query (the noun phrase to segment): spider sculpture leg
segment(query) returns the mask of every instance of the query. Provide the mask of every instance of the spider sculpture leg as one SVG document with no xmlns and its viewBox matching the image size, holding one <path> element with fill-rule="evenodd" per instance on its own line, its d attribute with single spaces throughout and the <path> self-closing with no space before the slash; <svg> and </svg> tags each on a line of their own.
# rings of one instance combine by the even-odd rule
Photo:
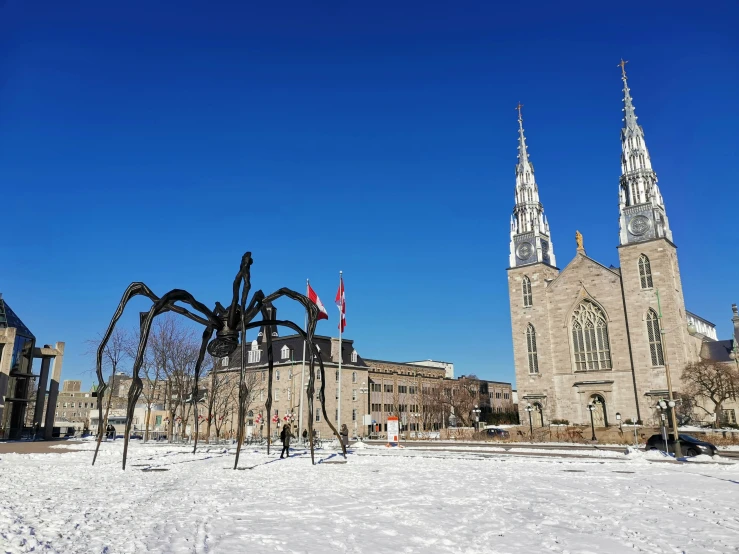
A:
<svg viewBox="0 0 739 554">
<path fill-rule="evenodd" d="M 293 323 L 285 321 L 275 322 L 277 324 L 287 326 L 297 331 L 310 346 L 311 355 L 310 364 L 310 373 L 308 390 L 310 393 L 308 398 L 309 406 L 309 422 L 311 437 L 311 448 L 312 462 L 314 456 L 312 435 L 313 397 L 315 372 L 314 360 L 318 358 L 321 374 L 321 385 L 319 393 L 324 418 L 342 447 L 342 453 L 346 458 L 346 449 L 336 428 L 328 417 L 325 408 L 325 370 L 321 359 L 313 344 L 313 340 L 318 314 L 318 307 L 305 296 L 286 288 L 282 288 L 266 297 L 259 291 L 255 294 L 255 299 L 262 297 L 262 304 L 267 304 L 282 296 L 286 296 L 302 304 L 306 309 L 308 316 L 308 333 L 304 332 Z M 266 408 L 269 415 L 271 408 L 271 373 L 268 383 L 268 404 Z M 256 310 L 256 306 L 245 312 L 245 318 L 248 322 Z M 246 325 L 245 329 L 267 324 L 264 321 Z M 270 422 L 268 418 L 268 436 L 270 431 Z M 252 306 L 256 305 L 253 300 Z"/>
<path fill-rule="evenodd" d="M 272 302 L 273 300 L 282 296 L 286 296 L 302 304 L 309 315 L 309 321 L 315 321 L 317 324 L 318 307 L 305 296 L 287 288 L 282 288 L 277 291 L 265 297 L 264 302 Z M 335 436 L 341 445 L 343 454 L 346 459 L 346 449 L 336 428 L 326 414 L 325 403 L 325 373 L 323 363 L 321 357 L 317 356 L 321 373 L 320 399 L 322 407 L 322 411 L 326 422 L 332 430 Z"/>
<path fill-rule="evenodd" d="M 309 324 L 308 326 L 310 335 L 304 331 L 293 322 L 284 320 L 264 320 L 250 323 L 244 326 L 244 331 L 248 329 L 257 328 L 261 326 L 269 327 L 280 326 L 288 327 L 294 331 L 306 341 L 309 346 L 311 352 L 315 353 L 317 352 L 313 343 L 312 334 L 316 320 L 309 318 Z M 235 460 L 234 469 L 238 468 L 238 461 L 242 437 L 237 438 L 237 451 Z M 268 345 L 268 360 L 271 347 L 271 332 L 269 332 L 270 338 L 270 342 Z M 309 418 L 312 418 L 312 408 L 309 403 Z M 245 403 L 240 405 L 240 411 L 245 411 Z M 248 394 L 248 390 L 244 387 L 244 399 Z M 266 405 L 268 412 L 271 408 L 271 401 Z M 268 422 L 268 437 L 270 432 L 270 426 Z M 312 385 L 312 381 L 309 380 L 309 389 Z M 310 427 L 312 433 L 312 424 L 308 423 Z M 242 360 L 242 368 L 244 367 Z M 268 400 L 270 399 L 268 394 Z"/>
<path fill-rule="evenodd" d="M 122 315 L 127 304 L 133 297 L 140 295 L 145 296 L 155 303 L 160 300 L 158 296 L 154 294 L 148 286 L 140 282 L 134 282 L 128 286 L 121 299 L 117 309 L 97 350 L 96 361 L 96 373 L 99 384 L 97 392 L 97 404 L 99 416 L 98 437 L 92 463 L 94 465 L 98 454 L 103 432 L 103 422 L 107 420 L 110 403 L 110 400 L 106 409 L 105 420 L 103 416 L 103 400 L 107 386 L 102 371 L 102 359 L 108 343 L 118 321 Z M 185 316 L 192 320 L 208 326 L 208 320 L 198 315 L 194 314 L 182 307 L 174 305 L 168 309 Z"/>
<path fill-rule="evenodd" d="M 194 443 L 193 454 L 196 454 L 199 434 L 199 425 L 197 396 L 199 389 L 199 381 L 202 365 L 208 344 L 213 334 L 214 330 L 212 326 L 207 326 L 203 333 L 201 345 L 198 358 L 196 363 L 192 395 L 193 403 L 193 411 L 195 430 L 195 439 Z M 212 369 L 214 372 L 215 368 Z"/>
</svg>

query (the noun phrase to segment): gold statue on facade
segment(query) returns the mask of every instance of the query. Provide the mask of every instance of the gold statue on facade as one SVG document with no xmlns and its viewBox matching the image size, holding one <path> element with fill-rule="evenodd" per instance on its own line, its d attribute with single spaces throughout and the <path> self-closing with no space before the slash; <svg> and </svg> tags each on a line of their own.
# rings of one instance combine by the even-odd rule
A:
<svg viewBox="0 0 739 554">
<path fill-rule="evenodd" d="M 575 236 L 577 245 L 577 250 L 580 251 L 584 251 L 583 241 L 583 237 L 581 233 L 580 233 L 578 229 Z"/>
</svg>

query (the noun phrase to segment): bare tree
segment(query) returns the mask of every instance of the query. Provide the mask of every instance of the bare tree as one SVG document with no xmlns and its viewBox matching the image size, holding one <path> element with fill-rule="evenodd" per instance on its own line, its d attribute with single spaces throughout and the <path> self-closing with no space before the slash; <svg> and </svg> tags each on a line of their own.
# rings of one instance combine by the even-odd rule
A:
<svg viewBox="0 0 739 554">
<path fill-rule="evenodd" d="M 116 328 L 112 334 L 103 351 L 102 366 L 103 371 L 110 371 L 110 382 L 108 398 L 104 415 L 102 421 L 98 421 L 98 434 L 101 438 L 108 419 L 109 413 L 113 399 L 115 384 L 115 375 L 123 373 L 122 366 L 124 361 L 129 358 L 127 347 L 129 340 L 129 334 L 123 329 Z M 90 339 L 86 341 L 88 348 L 86 353 L 96 359 L 98 348 L 102 340 L 102 334 L 95 339 Z M 98 411 L 104 400 L 98 396 Z"/>
<path fill-rule="evenodd" d="M 234 412 L 238 409 L 239 374 L 232 372 L 227 373 L 211 371 L 210 380 L 210 388 L 208 396 L 207 436 L 210 437 L 211 425 L 215 430 L 216 438 L 220 438 L 223 425 L 227 421 L 229 414 L 233 417 Z M 262 389 L 258 371 L 245 371 L 245 383 L 247 391 L 245 399 L 245 409 L 248 414 L 258 397 Z"/>
<path fill-rule="evenodd" d="M 188 403 L 187 399 L 191 397 L 195 374 L 195 368 L 199 354 L 200 342 L 196 340 L 194 334 L 191 330 L 180 327 L 172 344 L 171 358 L 168 364 L 167 380 L 170 384 L 171 398 L 171 405 L 170 412 L 174 417 L 179 409 L 179 419 L 183 429 L 189 420 L 193 409 L 194 399 Z"/>
<path fill-rule="evenodd" d="M 473 375 L 470 376 L 463 376 L 456 380 L 444 380 L 442 387 L 451 392 L 444 394 L 460 425 L 467 427 L 472 426 L 474 419 L 473 409 L 479 404 L 479 393 L 480 381 Z"/>
<path fill-rule="evenodd" d="M 171 357 L 172 345 L 172 328 L 176 325 L 172 317 L 164 317 L 155 319 L 144 356 L 141 371 L 143 386 L 141 394 L 146 408 L 144 442 L 148 441 L 151 424 L 151 413 L 155 405 L 165 401 L 164 387 L 167 373 L 167 365 Z M 127 344 L 127 351 L 130 358 L 135 359 L 140 339 L 140 333 L 133 333 Z"/>
<path fill-rule="evenodd" d="M 191 395 L 195 364 L 199 351 L 199 344 L 192 329 L 183 325 L 181 320 L 172 314 L 167 314 L 156 319 L 153 332 L 150 336 L 148 347 L 150 351 L 149 363 L 142 366 L 145 376 L 143 394 L 150 396 L 145 400 L 151 407 L 161 395 L 164 388 L 163 400 L 167 414 L 167 434 L 170 441 L 174 438 L 175 420 L 179 417 L 184 427 L 186 423 L 193 405 L 184 402 Z M 150 408 L 147 412 L 147 421 L 150 412 Z"/>
<path fill-rule="evenodd" d="M 712 410 L 707 409 L 700 401 L 695 404 L 709 415 L 713 414 L 714 420 L 713 427 L 718 428 L 720 424 L 722 404 L 727 400 L 736 400 L 739 395 L 739 371 L 734 364 L 714 362 L 707 359 L 687 365 L 684 370 L 681 377 L 684 384 L 686 393 L 696 399 L 706 399 L 712 403 Z"/>
</svg>

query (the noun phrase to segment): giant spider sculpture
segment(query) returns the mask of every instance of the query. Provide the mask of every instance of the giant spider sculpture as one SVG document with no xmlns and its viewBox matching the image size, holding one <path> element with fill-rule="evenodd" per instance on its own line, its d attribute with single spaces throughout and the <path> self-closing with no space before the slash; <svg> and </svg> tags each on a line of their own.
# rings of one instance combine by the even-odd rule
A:
<svg viewBox="0 0 739 554">
<path fill-rule="evenodd" d="M 239 270 L 233 282 L 231 303 L 227 309 L 217 302 L 213 311 L 197 300 L 188 292 L 180 289 L 172 290 L 159 298 L 142 282 L 133 282 L 126 290 L 97 350 L 96 369 L 99 384 L 98 393 L 99 429 L 93 464 L 96 460 L 102 438 L 103 400 L 107 386 L 102 372 L 102 359 L 107 344 L 128 302 L 134 297 L 140 295 L 147 297 L 154 303 L 150 310 L 140 314 L 140 339 L 133 367 L 132 383 L 128 394 L 126 427 L 122 465 L 125 471 L 128 445 L 135 406 L 143 387 L 140 373 L 153 321 L 156 316 L 169 311 L 182 315 L 204 326 L 201 346 L 195 368 L 192 398 L 197 396 L 201 370 L 206 351 L 216 358 L 229 356 L 242 344 L 239 388 L 237 447 L 234 468 L 238 466 L 240 451 L 244 436 L 248 390 L 246 385 L 244 357 L 246 330 L 264 326 L 267 350 L 268 372 L 268 388 L 265 406 L 267 414 L 271 413 L 273 365 L 272 329 L 276 326 L 289 327 L 305 340 L 309 356 L 309 378 L 307 390 L 308 408 L 308 425 L 310 441 L 311 461 L 315 464 L 313 438 L 313 411 L 315 375 L 315 361 L 318 360 L 321 384 L 319 395 L 323 416 L 341 445 L 344 458 L 346 450 L 336 428 L 327 415 L 325 405 L 325 375 L 324 366 L 314 342 L 314 337 L 319 311 L 318 307 L 305 296 L 287 288 L 282 288 L 266 297 L 260 289 L 247 304 L 251 285 L 250 278 L 251 252 L 243 254 Z M 291 321 L 273 319 L 272 301 L 284 296 L 303 304 L 307 314 L 307 327 L 305 331 Z M 194 402 L 195 441 L 193 453 L 197 450 L 198 426 L 197 402 Z M 267 421 L 267 435 L 270 436 L 270 417 Z M 190 306 L 193 312 L 181 306 L 178 302 Z M 261 320 L 253 321 L 258 314 L 263 315 Z"/>
</svg>

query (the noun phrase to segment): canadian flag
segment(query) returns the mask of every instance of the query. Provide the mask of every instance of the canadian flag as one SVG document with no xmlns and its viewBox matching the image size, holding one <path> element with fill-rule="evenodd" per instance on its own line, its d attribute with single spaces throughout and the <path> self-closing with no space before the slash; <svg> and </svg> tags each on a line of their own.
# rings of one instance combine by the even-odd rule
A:
<svg viewBox="0 0 739 554">
<path fill-rule="evenodd" d="M 315 291 L 311 287 L 309 283 L 307 286 L 308 293 L 308 297 L 319 309 L 318 320 L 324 319 L 329 320 L 328 314 L 324 306 Z"/>
<path fill-rule="evenodd" d="M 344 292 L 343 276 L 340 276 L 340 284 L 337 293 L 336 297 L 335 302 L 340 312 L 340 318 L 339 329 L 342 334 L 346 326 L 346 317 L 345 315 L 346 311 L 345 290 Z"/>
</svg>

